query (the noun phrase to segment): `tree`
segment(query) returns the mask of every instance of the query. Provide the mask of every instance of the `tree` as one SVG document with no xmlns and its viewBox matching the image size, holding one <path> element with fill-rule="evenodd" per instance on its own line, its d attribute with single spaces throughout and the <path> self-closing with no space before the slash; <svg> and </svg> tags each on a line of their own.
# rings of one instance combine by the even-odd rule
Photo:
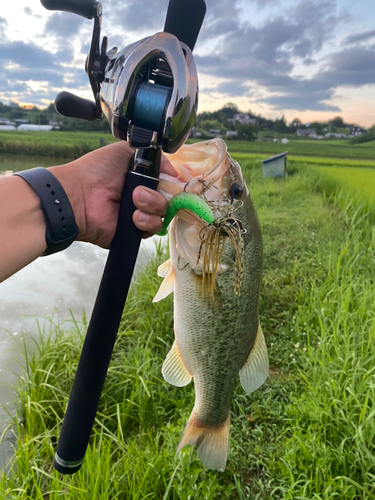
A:
<svg viewBox="0 0 375 500">
<path fill-rule="evenodd" d="M 300 128 L 302 125 L 302 123 L 300 119 L 299 118 L 296 118 L 291 122 L 291 126 L 298 128 Z"/>
<path fill-rule="evenodd" d="M 336 117 L 331 121 L 331 125 L 336 128 L 343 128 L 345 126 L 344 121 L 340 116 Z"/>
<path fill-rule="evenodd" d="M 274 126 L 275 131 L 282 133 L 288 132 L 288 127 L 286 124 L 284 116 L 283 115 L 280 119 L 276 119 Z"/>
<path fill-rule="evenodd" d="M 253 127 L 250 125 L 245 125 L 239 124 L 236 128 L 237 134 L 238 132 L 237 138 L 240 140 L 248 141 L 252 141 L 256 139 L 255 131 Z"/>
</svg>

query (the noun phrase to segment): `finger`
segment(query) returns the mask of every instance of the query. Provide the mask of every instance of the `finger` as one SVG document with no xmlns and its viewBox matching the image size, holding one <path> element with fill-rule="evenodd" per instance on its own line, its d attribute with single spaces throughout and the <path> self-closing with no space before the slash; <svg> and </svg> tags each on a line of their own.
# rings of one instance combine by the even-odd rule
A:
<svg viewBox="0 0 375 500">
<path fill-rule="evenodd" d="M 144 232 L 149 233 L 149 237 L 150 236 L 158 232 L 162 229 L 162 222 L 160 216 L 154 215 L 144 212 L 140 210 L 136 210 L 133 214 L 133 221 L 137 228 Z"/>
<path fill-rule="evenodd" d="M 157 192 L 146 187 L 142 186 L 137 186 L 133 192 L 133 201 L 136 207 L 142 211 L 152 215 L 164 216 L 166 212 L 168 203 L 164 196 Z"/>
<path fill-rule="evenodd" d="M 161 167 L 161 172 L 165 173 L 173 177 L 178 177 L 178 173 L 175 169 L 171 163 L 165 155 L 162 156 Z"/>
</svg>

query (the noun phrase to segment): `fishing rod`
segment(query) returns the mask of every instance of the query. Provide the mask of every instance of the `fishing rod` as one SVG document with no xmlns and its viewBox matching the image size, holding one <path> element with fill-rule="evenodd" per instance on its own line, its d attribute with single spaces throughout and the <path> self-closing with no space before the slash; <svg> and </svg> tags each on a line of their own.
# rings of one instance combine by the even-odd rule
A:
<svg viewBox="0 0 375 500">
<path fill-rule="evenodd" d="M 94 102 L 66 92 L 59 93 L 55 100 L 55 107 L 60 114 L 91 121 L 106 116 L 113 135 L 119 139 L 128 141 L 135 150 L 134 162 L 127 173 L 120 209 L 117 229 L 111 245 L 88 328 L 60 434 L 53 465 L 56 470 L 63 474 L 73 474 L 81 468 L 88 444 L 134 269 L 143 232 L 135 227 L 131 216 L 136 209 L 132 200 L 132 192 L 139 184 L 153 189 L 157 189 L 162 152 L 173 153 L 185 142 L 194 123 L 198 102 L 198 84 L 197 73 L 192 53 L 206 12 L 205 0 L 170 0 L 166 19 L 163 31 L 134 43 L 119 51 L 117 47 L 108 50 L 108 39 L 104 36 L 100 44 L 102 9 L 101 3 L 94 0 L 41 0 L 42 5 L 50 10 L 66 11 L 94 20 L 93 34 L 85 68 L 94 96 Z"/>
</svg>

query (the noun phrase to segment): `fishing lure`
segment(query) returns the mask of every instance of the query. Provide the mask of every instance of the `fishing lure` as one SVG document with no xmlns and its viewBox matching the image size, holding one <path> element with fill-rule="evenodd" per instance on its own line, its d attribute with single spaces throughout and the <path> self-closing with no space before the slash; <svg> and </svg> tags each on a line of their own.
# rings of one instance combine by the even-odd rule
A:
<svg viewBox="0 0 375 500">
<path fill-rule="evenodd" d="M 168 226 L 179 210 L 186 209 L 193 212 L 211 225 L 214 221 L 214 215 L 211 209 L 205 201 L 199 196 L 193 193 L 188 193 L 184 191 L 172 197 L 168 205 L 167 211 L 163 221 L 163 227 L 161 231 L 157 233 L 160 236 L 165 236 L 167 233 Z"/>
</svg>

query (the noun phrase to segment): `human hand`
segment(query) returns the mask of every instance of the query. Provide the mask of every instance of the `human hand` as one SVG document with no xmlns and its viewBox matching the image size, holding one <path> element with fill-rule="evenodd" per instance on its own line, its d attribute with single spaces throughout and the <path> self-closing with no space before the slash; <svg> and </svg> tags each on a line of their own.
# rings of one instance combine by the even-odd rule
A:
<svg viewBox="0 0 375 500">
<path fill-rule="evenodd" d="M 134 151 L 127 142 L 121 141 L 92 152 L 66 165 L 55 167 L 49 169 L 58 179 L 63 186 L 71 203 L 79 230 L 78 240 L 92 243 L 108 249 L 116 231 L 120 203 L 126 174 L 134 155 Z M 167 207 L 167 201 L 161 194 L 146 187 L 138 186 L 133 193 L 133 201 L 137 208 L 133 215 L 134 224 L 144 233 L 143 238 L 151 236 L 160 230 L 162 226 L 161 218 L 165 215 Z M 178 175 L 164 155 L 161 166 L 161 171 L 173 176 Z"/>
</svg>

